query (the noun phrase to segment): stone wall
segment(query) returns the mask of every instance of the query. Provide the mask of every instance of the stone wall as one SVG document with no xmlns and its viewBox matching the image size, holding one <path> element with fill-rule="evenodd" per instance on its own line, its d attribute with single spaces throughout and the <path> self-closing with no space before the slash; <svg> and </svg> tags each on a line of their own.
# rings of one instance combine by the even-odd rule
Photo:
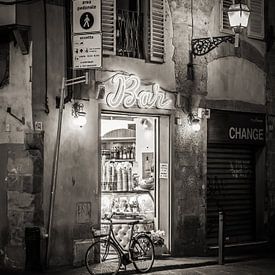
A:
<svg viewBox="0 0 275 275">
<path fill-rule="evenodd" d="M 6 180 L 7 206 L 8 232 L 8 238 L 5 250 L 4 265 L 8 267 L 17 268 L 23 268 L 25 264 L 25 227 L 40 226 L 41 228 L 44 224 L 43 219 L 42 201 L 43 173 L 43 134 L 29 133 L 24 136 L 26 137 L 24 145 L 16 145 L 18 146 L 7 145 L 8 156 L 7 161 L 7 175 Z"/>
</svg>

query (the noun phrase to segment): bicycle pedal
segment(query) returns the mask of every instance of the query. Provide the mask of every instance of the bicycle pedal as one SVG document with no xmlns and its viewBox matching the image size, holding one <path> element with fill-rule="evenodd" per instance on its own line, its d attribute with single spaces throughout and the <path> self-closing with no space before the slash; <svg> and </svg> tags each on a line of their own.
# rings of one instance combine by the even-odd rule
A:
<svg viewBox="0 0 275 275">
<path fill-rule="evenodd" d="M 120 270 L 126 271 L 126 265 L 121 265 L 119 269 Z"/>
</svg>

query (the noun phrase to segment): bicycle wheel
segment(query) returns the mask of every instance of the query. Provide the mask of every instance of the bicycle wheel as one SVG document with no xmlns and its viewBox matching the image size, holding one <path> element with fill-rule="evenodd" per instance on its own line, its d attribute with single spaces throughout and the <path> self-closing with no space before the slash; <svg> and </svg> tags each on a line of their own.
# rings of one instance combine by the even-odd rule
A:
<svg viewBox="0 0 275 275">
<path fill-rule="evenodd" d="M 154 248 L 153 243 L 149 236 L 145 235 L 140 235 L 134 240 L 131 246 L 130 253 L 131 251 L 131 256 L 135 269 L 139 272 L 144 273 L 150 270 L 152 267 L 154 260 Z"/>
<path fill-rule="evenodd" d="M 106 240 L 98 240 L 89 247 L 86 253 L 85 258 L 85 264 L 90 274 L 94 275 L 107 274 L 113 274 L 113 275 L 117 274 L 121 264 L 121 257 L 119 252 L 117 248 L 113 243 L 109 242 Z"/>
</svg>

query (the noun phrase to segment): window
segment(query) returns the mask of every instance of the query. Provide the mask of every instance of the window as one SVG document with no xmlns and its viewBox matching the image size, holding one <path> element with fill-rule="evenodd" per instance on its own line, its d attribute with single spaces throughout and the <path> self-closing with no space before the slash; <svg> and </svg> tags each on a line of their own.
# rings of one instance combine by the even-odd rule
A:
<svg viewBox="0 0 275 275">
<path fill-rule="evenodd" d="M 247 0 L 247 4 L 251 11 L 250 17 L 247 30 L 247 36 L 250 38 L 259 39 L 263 39 L 264 37 L 264 0 Z M 229 24 L 229 21 L 227 13 L 228 9 L 233 2 L 233 0 L 221 0 L 221 9 L 220 13 L 221 23 L 221 32 L 230 33 L 232 33 L 232 31 Z"/>
<path fill-rule="evenodd" d="M 163 63 L 164 61 L 164 0 L 102 0 L 102 22 L 103 46 L 104 54 L 124 56 L 149 60 L 147 61 Z"/>
</svg>

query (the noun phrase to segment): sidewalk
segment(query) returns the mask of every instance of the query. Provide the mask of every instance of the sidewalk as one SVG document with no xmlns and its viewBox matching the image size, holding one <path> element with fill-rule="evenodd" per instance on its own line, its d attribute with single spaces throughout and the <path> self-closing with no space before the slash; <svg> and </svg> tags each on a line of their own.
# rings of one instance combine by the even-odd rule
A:
<svg viewBox="0 0 275 275">
<path fill-rule="evenodd" d="M 161 257 L 163 258 L 156 259 L 153 266 L 152 271 L 153 272 L 169 270 L 182 269 L 205 266 L 214 265 L 218 264 L 218 260 L 217 257 L 180 257 L 176 258 L 172 257 Z M 85 267 L 75 268 L 71 267 L 68 267 L 57 270 L 58 269 L 52 270 L 48 270 L 39 272 L 35 271 L 30 272 L 24 271 L 4 271 L 0 269 L 0 275 L 30 275 L 43 274 L 48 275 L 46 274 L 53 275 L 87 275 L 89 274 Z M 249 260 L 262 258 L 265 256 L 249 255 L 247 256 L 226 257 L 225 263 L 229 263 Z M 131 274 L 135 274 L 137 273 L 134 268 L 132 264 L 127 266 L 127 271 L 121 271 L 118 273 L 122 275 Z"/>
</svg>

